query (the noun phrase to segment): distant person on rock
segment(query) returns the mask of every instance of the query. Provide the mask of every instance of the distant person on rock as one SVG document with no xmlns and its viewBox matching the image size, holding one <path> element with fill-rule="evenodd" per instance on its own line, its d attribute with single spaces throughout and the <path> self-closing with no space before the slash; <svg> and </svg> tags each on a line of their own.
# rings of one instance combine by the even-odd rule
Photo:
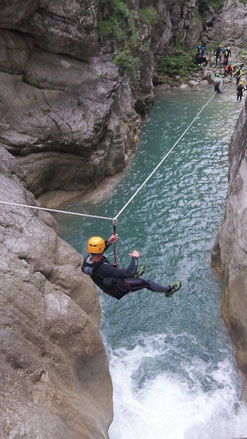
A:
<svg viewBox="0 0 247 439">
<path fill-rule="evenodd" d="M 89 275 L 97 286 L 107 294 L 119 300 L 126 295 L 132 292 L 138 291 L 145 288 L 152 292 L 163 293 L 168 298 L 181 288 L 181 281 L 176 281 L 173 285 L 163 286 L 151 280 L 140 278 L 146 268 L 140 267 L 141 271 L 138 271 L 138 260 L 141 254 L 136 250 L 132 251 L 129 255 L 131 259 L 129 266 L 125 269 L 121 269 L 110 263 L 104 255 L 105 250 L 113 243 L 117 242 L 118 238 L 118 234 L 112 236 L 107 240 L 105 242 L 103 238 L 95 236 L 89 239 L 87 247 L 88 254 L 83 263 L 82 268 L 83 273 Z"/>
<path fill-rule="evenodd" d="M 233 67 L 231 63 L 232 62 L 228 62 L 228 64 L 229 65 L 225 66 L 224 71 L 224 76 L 226 77 L 228 74 L 232 79 L 233 71 Z"/>
<path fill-rule="evenodd" d="M 222 90 L 221 92 L 220 88 L 222 81 L 220 78 L 216 83 L 214 88 L 215 90 L 215 92 L 220 93 L 222 93 Z"/>
<path fill-rule="evenodd" d="M 237 100 L 241 100 L 240 101 L 242 100 L 243 92 L 246 90 L 244 86 L 243 87 L 243 83 L 241 80 L 239 84 L 237 87 Z"/>
<path fill-rule="evenodd" d="M 196 55 L 201 55 L 201 47 L 199 44 L 196 49 Z"/>
<path fill-rule="evenodd" d="M 219 60 L 219 64 L 221 62 L 222 46 L 222 44 L 221 44 L 214 50 L 213 54 L 214 54 L 216 58 L 216 62 L 215 65 L 217 66 Z"/>
<path fill-rule="evenodd" d="M 226 47 L 228 48 L 224 48 L 224 57 L 223 64 L 225 67 L 228 63 L 230 55 L 231 57 L 231 52 L 230 47 Z"/>
<path fill-rule="evenodd" d="M 234 75 L 236 79 L 236 85 L 237 87 L 240 81 L 240 79 L 243 74 L 241 66 L 240 65 L 234 73 Z"/>
</svg>

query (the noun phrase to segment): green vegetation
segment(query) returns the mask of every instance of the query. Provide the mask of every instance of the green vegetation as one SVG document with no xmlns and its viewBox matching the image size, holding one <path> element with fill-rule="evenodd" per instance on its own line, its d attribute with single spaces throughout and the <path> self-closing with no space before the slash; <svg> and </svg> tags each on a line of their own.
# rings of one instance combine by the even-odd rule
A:
<svg viewBox="0 0 247 439">
<path fill-rule="evenodd" d="M 121 30 L 119 22 L 116 17 L 109 17 L 109 19 L 107 20 L 102 20 L 99 22 L 98 29 L 99 37 L 101 42 L 102 42 L 108 37 L 115 36 L 115 37 L 119 43 L 123 42 L 124 40 L 125 35 L 123 31 Z"/>
<path fill-rule="evenodd" d="M 135 26 L 135 20 L 134 13 L 129 9 L 127 4 L 120 0 L 97 0 L 99 7 L 99 15 L 100 19 L 98 25 L 98 32 L 100 41 L 102 42 L 108 38 L 112 38 L 117 44 L 118 52 L 114 59 L 114 61 L 122 74 L 126 71 L 128 72 L 133 80 L 136 74 L 136 68 L 139 60 L 130 52 L 138 47 L 139 38 Z"/>
<path fill-rule="evenodd" d="M 154 26 L 158 20 L 158 15 L 156 10 L 152 7 L 144 7 L 146 8 L 141 8 L 139 11 L 140 21 L 145 24 L 152 26 Z"/>
<path fill-rule="evenodd" d="M 48 108 L 41 108 L 41 113 L 42 111 L 43 115 L 46 115 L 52 111 Z"/>
<path fill-rule="evenodd" d="M 102 42 L 107 38 L 111 36 L 117 39 L 118 43 L 122 43 L 127 36 L 133 40 L 136 40 L 137 38 L 135 27 L 134 15 L 129 9 L 127 5 L 121 0 L 98 0 L 100 8 L 100 17 L 98 28 L 99 33 L 99 37 Z"/>
<path fill-rule="evenodd" d="M 193 62 L 193 54 L 186 51 L 181 48 L 176 48 L 173 52 L 165 55 L 160 58 L 155 67 L 155 72 L 158 77 L 166 76 L 173 77 L 173 78 L 177 75 L 181 77 L 185 77 L 198 70 L 202 68 Z"/>
<path fill-rule="evenodd" d="M 113 61 L 119 68 L 121 74 L 123 74 L 126 70 L 130 75 L 133 80 L 136 74 L 136 70 L 138 62 L 137 58 L 131 55 L 131 52 L 127 49 L 123 50 L 120 50 L 115 57 Z"/>
<path fill-rule="evenodd" d="M 84 7 L 80 7 L 79 11 L 79 15 L 80 14 L 84 16 L 90 16 L 90 12 L 85 8 Z"/>
</svg>

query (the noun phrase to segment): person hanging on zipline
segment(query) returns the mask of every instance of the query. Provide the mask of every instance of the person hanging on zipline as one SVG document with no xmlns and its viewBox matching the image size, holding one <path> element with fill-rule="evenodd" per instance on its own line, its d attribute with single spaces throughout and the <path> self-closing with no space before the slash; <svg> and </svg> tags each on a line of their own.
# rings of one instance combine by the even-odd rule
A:
<svg viewBox="0 0 247 439">
<path fill-rule="evenodd" d="M 81 268 L 84 273 L 90 276 L 95 284 L 105 293 L 119 300 L 127 294 L 146 288 L 150 291 L 160 293 L 164 293 L 166 297 L 170 297 L 181 288 L 181 281 L 177 281 L 172 285 L 164 286 L 148 279 L 144 279 L 140 277 L 145 270 L 145 266 L 140 266 L 138 270 L 138 260 L 141 254 L 136 250 L 132 251 L 129 255 L 131 259 L 129 266 L 125 269 L 121 269 L 110 263 L 104 255 L 105 250 L 107 250 L 112 243 L 116 243 L 118 239 L 118 235 L 114 234 L 105 242 L 103 238 L 95 236 L 89 239 L 87 247 L 88 254 L 83 263 Z"/>
</svg>

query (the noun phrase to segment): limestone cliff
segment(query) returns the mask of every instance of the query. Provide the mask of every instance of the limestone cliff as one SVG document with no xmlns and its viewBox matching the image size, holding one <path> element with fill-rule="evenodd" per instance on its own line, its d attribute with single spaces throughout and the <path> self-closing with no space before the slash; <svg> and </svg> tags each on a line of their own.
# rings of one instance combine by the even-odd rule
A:
<svg viewBox="0 0 247 439">
<path fill-rule="evenodd" d="M 42 437 L 58 439 L 106 438 L 109 425 L 112 419 L 112 390 L 105 351 L 98 330 L 100 312 L 97 292 L 87 277 L 82 274 L 80 267 L 82 262 L 79 254 L 57 236 L 55 222 L 52 216 L 44 212 L 0 205 L 0 237 L 1 257 L 0 264 L 1 304 L 0 311 L 1 333 L 0 365 L 1 375 L 0 410 L 1 439 L 12 437 L 35 439 Z M 0 196 L 1 200 L 35 204 L 34 196 L 24 188 L 23 175 L 20 164 L 0 145 Z"/>
<path fill-rule="evenodd" d="M 0 199 L 35 206 L 35 196 L 46 205 L 58 192 L 62 201 L 96 186 L 104 177 L 122 170 L 126 165 L 139 140 L 142 118 L 153 104 L 153 86 L 152 81 L 154 52 L 162 53 L 178 32 L 183 40 L 192 39 L 198 31 L 189 27 L 195 16 L 195 0 L 181 1 L 146 1 L 130 0 L 124 5 L 122 1 L 78 0 L 3 0 L 1 4 L 0 25 Z M 112 390 L 105 351 L 98 331 L 99 307 L 97 292 L 90 282 L 80 271 L 81 257 L 69 246 L 57 236 L 55 223 L 52 217 L 44 212 L 0 205 L 0 227 L 1 333 L 0 368 L 1 372 L 0 413 L 1 435 L 3 439 L 16 436 L 30 439 L 42 436 L 54 439 L 88 439 L 105 438 L 112 419 Z M 113 19 L 121 24 L 118 32 L 108 28 Z M 135 82 L 130 72 L 135 67 Z"/>
<path fill-rule="evenodd" d="M 198 40 L 203 26 L 198 16 L 196 0 L 128 0 L 124 3 L 118 0 L 2 0 L 0 19 L 0 197 L 4 200 L 36 205 L 34 194 L 44 205 L 54 200 L 54 194 L 59 194 L 61 202 L 98 185 L 104 177 L 122 170 L 128 162 L 139 141 L 142 117 L 146 115 L 153 104 L 153 86 L 152 82 L 154 58 L 175 42 L 193 45 Z M 36 439 L 42 433 L 46 438 L 63 439 L 106 438 L 108 427 L 112 419 L 112 391 L 105 351 L 98 331 L 99 305 L 96 290 L 80 271 L 81 257 L 57 236 L 55 222 L 47 213 L 0 205 L 0 239 L 1 253 L 0 268 L 1 290 L 1 346 L 0 367 L 2 378 L 0 397 L 0 424 L 3 439 L 15 436 Z M 132 73 L 135 68 L 135 81 Z"/>
<path fill-rule="evenodd" d="M 217 13 L 212 10 L 207 13 L 207 22 L 208 26 L 206 32 L 207 38 L 222 41 L 228 44 L 237 46 L 245 48 L 247 41 L 247 35 L 246 31 L 247 21 L 247 15 L 246 13 L 247 9 L 246 2 L 242 0 L 225 0 L 223 3 L 223 8 Z"/>
<path fill-rule="evenodd" d="M 196 14 L 196 0 L 176 1 L 167 0 L 149 1 L 130 0 L 125 4 L 119 0 L 51 0 L 3 0 L 1 4 L 0 25 L 0 140 L 7 150 L 18 158 L 27 177 L 27 186 L 45 205 L 59 193 L 61 202 L 98 185 L 105 176 L 119 172 L 125 167 L 139 140 L 142 116 L 151 108 L 153 101 L 153 87 L 152 83 L 154 54 L 163 52 L 178 34 L 181 41 L 191 44 L 199 37 L 201 26 Z M 135 68 L 135 81 L 130 75 Z"/>
<path fill-rule="evenodd" d="M 247 102 L 245 102 L 245 106 L 241 113 L 230 144 L 229 151 L 229 187 L 224 221 L 219 231 L 212 256 L 212 263 L 216 270 L 224 275 L 224 285 L 222 307 L 223 315 L 231 338 L 237 349 L 237 362 L 246 379 L 247 377 L 247 319 L 246 315 L 247 303 L 247 262 L 246 258 L 247 250 L 247 116 L 246 112 L 247 106 Z M 244 400 L 247 401 L 247 387 L 245 383 L 243 395 Z"/>
</svg>

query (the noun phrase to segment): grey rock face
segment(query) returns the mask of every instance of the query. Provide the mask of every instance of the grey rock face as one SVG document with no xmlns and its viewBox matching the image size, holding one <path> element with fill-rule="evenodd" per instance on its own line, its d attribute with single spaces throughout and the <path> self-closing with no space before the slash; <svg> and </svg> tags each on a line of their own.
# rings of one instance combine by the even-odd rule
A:
<svg viewBox="0 0 247 439">
<path fill-rule="evenodd" d="M 12 0 L 1 4 L 0 33 L 0 79 L 2 84 L 0 94 L 0 140 L 9 151 L 20 158 L 22 166 L 28 176 L 27 181 L 28 187 L 36 196 L 55 191 L 83 193 L 90 188 L 96 187 L 105 176 L 121 171 L 126 165 L 139 140 L 141 120 L 134 108 L 134 102 L 128 78 L 120 79 L 118 69 L 112 61 L 115 52 L 104 55 L 98 43 L 98 4 L 96 0 L 88 0 L 82 3 L 77 0 L 48 1 L 42 0 L 36 2 Z"/>
<path fill-rule="evenodd" d="M 69 192 L 79 194 L 97 186 L 105 176 L 112 175 L 124 169 L 136 148 L 140 138 L 141 116 L 146 115 L 153 104 L 153 52 L 160 53 L 168 47 L 176 32 L 180 33 L 182 40 L 188 42 L 200 33 L 200 26 L 193 26 L 196 7 L 196 0 L 189 0 L 184 3 L 160 0 L 156 2 L 147 2 L 142 5 L 136 0 L 127 2 L 135 15 L 135 27 L 140 39 L 140 44 L 136 51 L 138 62 L 136 84 L 131 86 L 131 78 L 127 75 L 121 75 L 113 60 L 116 54 L 117 46 L 113 36 L 103 43 L 99 42 L 98 25 L 100 18 L 97 0 L 86 0 L 82 3 L 78 0 L 41 0 L 37 1 L 3 0 L 1 4 L 0 31 L 0 140 L 5 147 L 21 161 L 21 165 L 26 172 L 28 189 L 42 199 L 48 199 L 50 194 Z M 151 7 L 153 12 L 159 18 L 155 26 L 142 22 L 139 16 L 139 8 L 146 6 Z"/>
<path fill-rule="evenodd" d="M 247 290 L 246 286 L 247 270 L 246 252 L 247 244 L 247 134 L 247 129 L 246 104 L 241 114 L 234 132 L 229 151 L 230 162 L 229 179 L 229 187 L 224 221 L 219 231 L 212 256 L 212 264 L 224 277 L 223 305 L 222 306 L 224 319 L 225 319 L 229 333 L 237 349 L 237 360 L 239 366 L 247 379 L 247 320 L 246 316 L 247 300 Z M 243 397 L 247 402 L 247 388 L 245 384 Z"/>
<path fill-rule="evenodd" d="M 135 113 L 129 85 L 125 83 L 125 90 L 119 85 L 117 67 L 109 60 L 102 62 L 94 57 L 87 63 L 65 56 L 53 54 L 34 47 L 31 39 L 23 39 L 18 35 L 7 31 L 2 33 L 2 45 L 1 58 L 5 71 L 0 73 L 2 86 L 0 94 L 0 119 L 1 140 L 12 154 L 20 156 L 22 164 L 28 175 L 28 188 L 38 195 L 44 192 L 62 189 L 84 191 L 96 186 L 105 175 L 121 171 L 126 164 L 140 133 L 141 118 Z M 121 99 L 121 106 L 116 104 L 116 99 Z M 20 52 L 19 58 L 15 55 Z M 9 56 L 10 51 L 13 56 Z"/>
<path fill-rule="evenodd" d="M 246 31 L 247 21 L 247 5 L 243 2 L 239 0 L 226 0 L 223 8 L 218 15 L 214 16 L 212 19 L 213 26 L 207 29 L 207 34 L 212 39 L 221 39 L 224 44 L 233 44 L 240 47 L 244 47 L 247 42 L 247 35 Z"/>
<path fill-rule="evenodd" d="M 56 235 L 56 225 L 52 216 L 44 212 L 4 205 L 0 204 L 0 249 L 1 253 L 0 268 L 0 310 L 1 332 L 0 366 L 1 372 L 0 414 L 1 438 L 15 437 L 29 439 L 40 437 L 47 437 L 60 439 L 105 438 L 112 418 L 112 392 L 107 359 L 98 330 L 99 314 L 100 316 L 97 292 L 90 280 L 82 273 L 80 268 L 82 261 L 80 255 Z M 1 146 L 0 175 L 0 200 L 35 205 L 34 196 L 23 187 L 24 179 L 22 168 L 14 158 Z"/>
</svg>

